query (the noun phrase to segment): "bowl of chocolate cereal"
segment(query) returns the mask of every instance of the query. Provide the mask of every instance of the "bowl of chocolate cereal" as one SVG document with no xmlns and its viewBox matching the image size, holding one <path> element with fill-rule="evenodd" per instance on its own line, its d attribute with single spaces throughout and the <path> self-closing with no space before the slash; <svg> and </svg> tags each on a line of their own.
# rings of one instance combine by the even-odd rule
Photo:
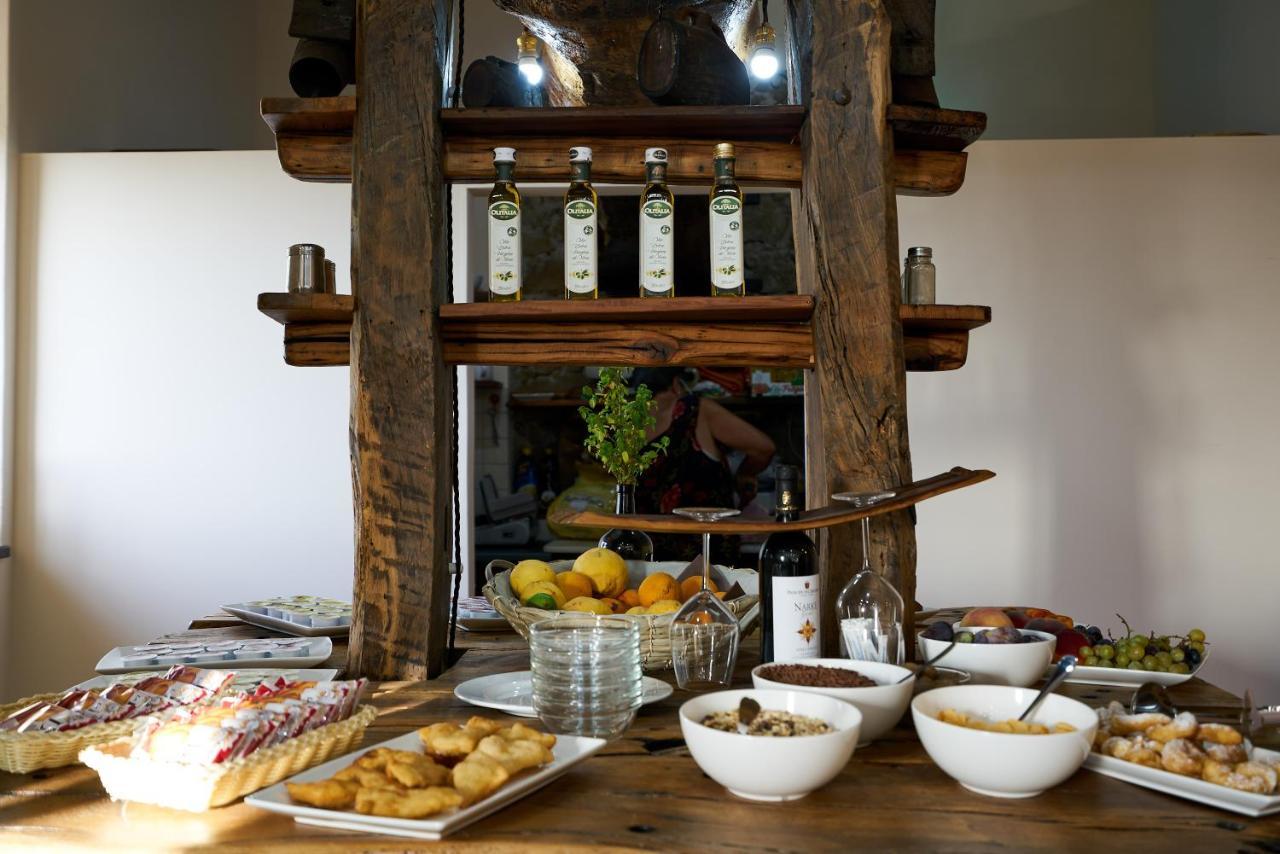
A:
<svg viewBox="0 0 1280 854">
<path fill-rule="evenodd" d="M 682 733 L 693 759 L 706 774 L 738 797 L 760 801 L 787 801 L 799 799 L 831 781 L 846 766 L 858 742 L 862 714 L 855 706 L 826 695 L 788 690 L 727 690 L 700 695 L 684 703 L 679 711 Z M 754 718 L 739 732 L 739 714 L 744 697 L 755 701 L 759 708 Z"/>
<path fill-rule="evenodd" d="M 888 733 L 904 715 L 912 697 L 915 676 L 911 669 L 887 663 L 832 658 L 762 664 L 752 670 L 753 685 L 759 689 L 788 690 L 822 694 L 850 703 L 858 708 L 863 717 L 860 733 L 859 746 L 864 746 Z"/>
</svg>

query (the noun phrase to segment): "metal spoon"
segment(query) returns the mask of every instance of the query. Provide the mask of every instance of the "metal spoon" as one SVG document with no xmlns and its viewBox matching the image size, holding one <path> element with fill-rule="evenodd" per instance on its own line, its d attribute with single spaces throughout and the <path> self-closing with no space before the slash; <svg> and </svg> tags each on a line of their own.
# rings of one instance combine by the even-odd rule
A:
<svg viewBox="0 0 1280 854">
<path fill-rule="evenodd" d="M 956 645 L 957 641 L 952 641 L 951 643 L 931 659 L 920 666 L 918 670 L 905 676 L 898 680 L 896 684 L 900 684 L 930 668 L 951 651 Z"/>
<path fill-rule="evenodd" d="M 748 696 L 744 696 L 740 701 L 738 713 L 738 723 L 737 730 L 739 734 L 748 734 L 750 725 L 760 713 L 761 708 L 758 702 Z"/>
<path fill-rule="evenodd" d="M 1074 656 L 1066 655 L 1061 658 L 1055 670 L 1048 680 L 1045 686 L 1029 706 L 1017 720 L 1022 721 L 1026 720 L 1045 698 L 1049 694 L 1065 680 L 1075 668 L 1078 660 Z"/>
<path fill-rule="evenodd" d="M 1130 712 L 1134 714 L 1161 713 L 1173 718 L 1178 712 L 1164 687 L 1158 683 L 1152 682 L 1145 682 L 1137 688 L 1130 703 Z"/>
</svg>

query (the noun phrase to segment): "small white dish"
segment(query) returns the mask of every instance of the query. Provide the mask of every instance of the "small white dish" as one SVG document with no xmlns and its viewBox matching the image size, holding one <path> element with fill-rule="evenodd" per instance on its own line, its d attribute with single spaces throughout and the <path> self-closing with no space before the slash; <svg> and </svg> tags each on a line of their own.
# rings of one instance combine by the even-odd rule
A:
<svg viewBox="0 0 1280 854">
<path fill-rule="evenodd" d="M 852 704 L 825 695 L 788 690 L 752 690 L 721 691 L 701 695 L 684 703 L 679 710 L 681 729 L 692 757 L 702 770 L 736 796 L 749 800 L 779 802 L 800 799 L 834 779 L 847 764 L 857 745 L 863 714 Z M 700 723 L 710 713 L 737 709 L 743 696 L 749 696 L 758 702 L 762 710 L 784 711 L 826 721 L 835 731 L 815 735 L 780 737 L 747 735 L 713 729 Z"/>
<path fill-rule="evenodd" d="M 1205 651 L 1197 670 L 1187 674 L 1152 671 L 1078 665 L 1073 673 L 1065 680 L 1072 683 L 1118 687 L 1137 687 L 1148 682 L 1153 682 L 1166 687 L 1182 684 L 1198 674 L 1209 656 L 1209 651 Z"/>
<path fill-rule="evenodd" d="M 202 661 L 197 665 L 192 661 L 194 653 L 177 653 L 157 656 L 153 664 L 126 664 L 122 657 L 133 654 L 133 647 L 118 647 L 111 650 L 102 657 L 94 668 L 99 674 L 119 674 L 140 671 L 154 671 L 165 670 L 174 664 L 191 663 L 195 666 L 215 669 L 268 668 L 285 668 L 292 669 L 307 668 L 324 663 L 333 653 L 333 643 L 327 636 L 302 640 L 301 646 L 285 646 L 283 655 L 278 655 L 269 647 L 258 646 L 234 651 L 233 657 L 223 654 L 216 660 Z"/>
<path fill-rule="evenodd" d="M 1042 793 L 1071 777 L 1088 758 L 1097 726 L 1097 715 L 1089 706 L 1058 694 L 1049 694 L 1032 715 L 1030 720 L 1050 727 L 1060 722 L 1077 727 L 1075 732 L 1032 735 L 990 732 L 943 722 L 938 718 L 943 709 L 952 709 L 993 722 L 1018 718 L 1039 692 L 1028 688 L 988 685 L 965 685 L 940 688 L 920 694 L 910 704 L 918 738 L 933 761 L 946 773 L 970 791 L 997 798 L 1028 798 Z"/>
<path fill-rule="evenodd" d="M 519 775 L 489 796 L 468 807 L 423 819 L 401 819 L 359 814 L 353 811 L 326 810 L 294 803 L 288 796 L 285 782 L 310 782 L 327 779 L 354 762 L 360 755 L 376 747 L 422 752 L 422 744 L 416 731 L 338 758 L 317 766 L 247 797 L 244 803 L 270 811 L 292 816 L 301 824 L 421 839 L 438 840 L 489 815 L 531 793 L 569 771 L 572 767 L 600 750 L 607 742 L 603 739 L 558 735 L 553 762 L 543 768 Z"/>
<path fill-rule="evenodd" d="M 1241 791 L 1193 777 L 1176 774 L 1165 770 L 1140 765 L 1097 753 L 1091 753 L 1084 766 L 1090 770 L 1143 787 L 1251 817 L 1261 817 L 1280 813 L 1280 794 L 1263 795 Z M 1270 763 L 1280 762 L 1280 752 L 1254 748 L 1250 758 L 1264 760 Z"/>
<path fill-rule="evenodd" d="M 915 680 L 915 673 L 908 668 L 886 663 L 840 659 L 808 659 L 791 662 L 774 662 L 854 670 L 877 683 L 874 687 L 848 688 L 805 686 L 773 681 L 763 677 L 760 671 L 772 665 L 768 664 L 757 665 L 751 672 L 754 687 L 758 689 L 799 691 L 826 695 L 851 703 L 861 711 L 863 716 L 858 746 L 863 747 L 890 731 L 904 715 L 911 701 Z"/>
<path fill-rule="evenodd" d="M 455 687 L 455 695 L 458 699 L 476 706 L 498 710 L 516 716 L 530 718 L 537 718 L 533 706 L 531 672 L 526 670 L 489 675 L 468 680 Z M 668 683 L 656 678 L 644 676 L 642 688 L 642 706 L 658 702 L 672 695 L 674 690 Z"/>
<path fill-rule="evenodd" d="M 1033 636 L 1038 639 L 1032 642 L 997 644 L 959 643 L 940 661 L 939 665 L 970 672 L 973 683 L 1020 687 L 1027 687 L 1040 681 L 1051 661 L 1056 644 L 1056 638 L 1049 633 L 1020 629 L 1020 634 Z M 918 640 L 922 660 L 928 661 L 943 651 L 951 642 L 926 638 L 921 635 Z M 968 627 L 954 629 L 976 633 L 985 629 L 981 627 Z"/>
</svg>

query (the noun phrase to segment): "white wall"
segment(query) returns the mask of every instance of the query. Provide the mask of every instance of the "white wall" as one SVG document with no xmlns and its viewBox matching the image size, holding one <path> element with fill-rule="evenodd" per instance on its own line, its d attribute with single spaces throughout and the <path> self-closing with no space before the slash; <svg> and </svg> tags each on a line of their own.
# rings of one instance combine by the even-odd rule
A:
<svg viewBox="0 0 1280 854">
<path fill-rule="evenodd" d="M 1270 639 L 1280 598 L 1280 561 L 1273 546 L 1280 462 L 1275 426 L 1280 420 L 1280 354 L 1272 327 L 1280 305 L 1280 138 L 979 142 L 971 150 L 966 186 L 950 199 L 900 199 L 900 246 L 933 245 L 939 272 L 939 301 L 992 305 L 994 323 L 972 334 L 969 363 L 960 372 L 910 375 L 909 400 L 914 468 L 923 476 L 957 465 L 990 467 L 997 479 L 919 507 L 919 595 L 923 604 L 1027 604 L 1053 608 L 1118 630 L 1117 610 L 1137 628 L 1181 632 L 1200 625 L 1216 643 L 1205 675 L 1238 692 L 1251 687 L 1256 698 L 1280 703 L 1280 671 Z"/>
<path fill-rule="evenodd" d="M 4 697 L 62 688 L 91 674 L 96 659 L 113 645 L 147 640 L 229 602 L 288 591 L 350 597 L 353 559 L 347 430 L 348 371 L 298 368 L 283 365 L 282 328 L 255 310 L 257 293 L 284 290 L 288 245 L 305 240 L 324 244 L 339 266 L 339 291 L 349 291 L 349 186 L 302 184 L 283 175 L 272 152 L 25 155 L 21 167 L 16 504 L 12 628 L 5 650 L 12 670 Z"/>
</svg>

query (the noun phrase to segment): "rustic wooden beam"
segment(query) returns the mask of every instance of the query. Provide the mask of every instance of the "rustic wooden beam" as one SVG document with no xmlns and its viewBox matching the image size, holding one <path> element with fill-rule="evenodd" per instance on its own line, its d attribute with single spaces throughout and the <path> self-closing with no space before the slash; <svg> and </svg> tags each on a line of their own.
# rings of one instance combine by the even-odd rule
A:
<svg viewBox="0 0 1280 854">
<path fill-rule="evenodd" d="M 787 4 L 798 63 L 792 70 L 800 91 L 808 95 L 808 118 L 801 141 L 806 163 L 823 165 L 805 172 L 800 205 L 794 209 L 799 289 L 816 297 L 813 325 L 816 366 L 812 382 L 806 384 L 806 451 L 808 504 L 825 506 L 834 492 L 875 490 L 912 481 L 907 429 L 904 348 L 900 321 L 893 141 L 887 117 L 890 100 L 890 25 L 881 0 L 795 0 Z M 915 590 L 915 539 L 911 515 L 905 510 L 875 518 L 871 527 L 871 565 L 882 568 L 903 596 L 909 639 Z M 862 561 L 857 525 L 830 528 L 821 537 L 823 609 L 822 640 L 827 655 L 838 654 L 839 642 L 834 599 Z"/>
<path fill-rule="evenodd" d="M 351 332 L 351 442 L 356 531 L 354 602 L 348 672 L 380 679 L 421 679 L 438 675 L 444 668 L 449 594 L 447 546 L 451 512 L 450 382 L 438 328 L 438 307 L 448 299 L 446 185 L 440 164 L 443 134 L 438 119 L 447 65 L 448 0 L 361 0 L 358 9 L 357 48 L 361 94 L 355 115 L 352 200 L 354 317 Z"/>
</svg>

